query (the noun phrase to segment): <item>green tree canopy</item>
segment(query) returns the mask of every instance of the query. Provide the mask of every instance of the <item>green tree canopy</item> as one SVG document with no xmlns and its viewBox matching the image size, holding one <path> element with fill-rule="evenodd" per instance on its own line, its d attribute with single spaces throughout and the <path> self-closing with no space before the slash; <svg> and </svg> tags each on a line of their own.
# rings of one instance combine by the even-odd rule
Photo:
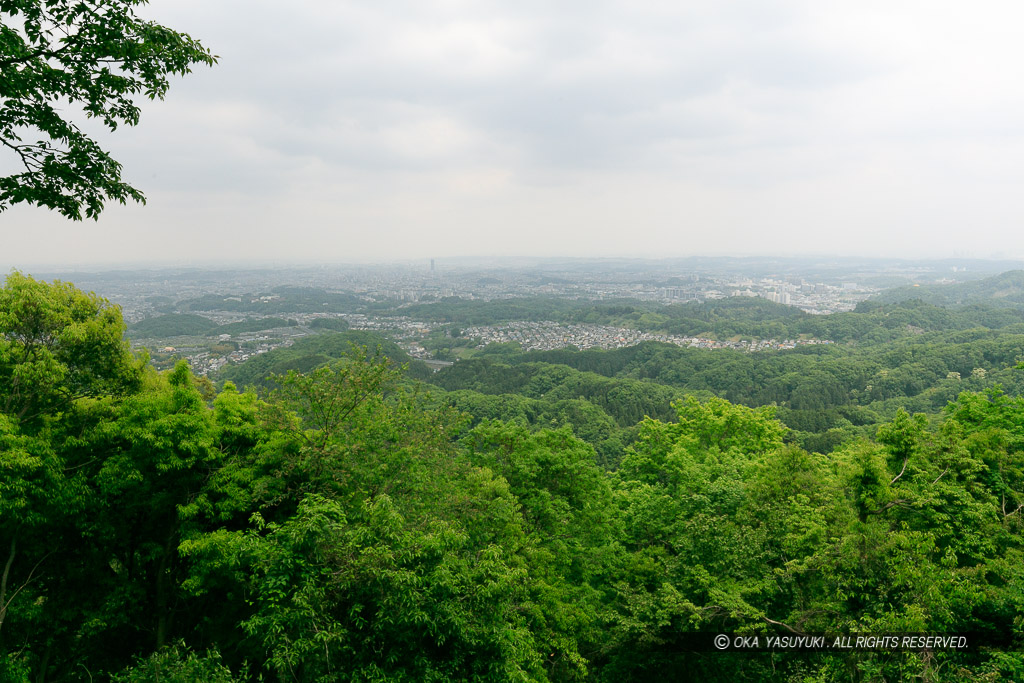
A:
<svg viewBox="0 0 1024 683">
<path fill-rule="evenodd" d="M 78 105 L 87 117 L 99 119 L 111 131 L 122 125 L 137 125 L 140 112 L 136 97 L 163 98 L 169 87 L 169 75 L 186 75 L 194 64 L 214 64 L 217 58 L 193 38 L 137 16 L 134 9 L 148 0 L 0 0 L 0 143 L 16 155 L 24 170 L 0 179 L 0 211 L 23 201 L 52 209 L 71 219 L 97 218 L 107 200 L 144 202 L 143 193 L 121 180 L 121 164 L 114 160 L 67 115 L 66 104 Z"/>
<path fill-rule="evenodd" d="M 119 309 L 95 294 L 82 292 L 69 283 L 36 281 L 32 277 L 13 272 L 0 290 L 0 411 L 26 421 L 65 408 L 76 398 L 126 393 L 138 387 L 144 362 L 134 358 L 124 337 L 125 326 Z"/>
</svg>

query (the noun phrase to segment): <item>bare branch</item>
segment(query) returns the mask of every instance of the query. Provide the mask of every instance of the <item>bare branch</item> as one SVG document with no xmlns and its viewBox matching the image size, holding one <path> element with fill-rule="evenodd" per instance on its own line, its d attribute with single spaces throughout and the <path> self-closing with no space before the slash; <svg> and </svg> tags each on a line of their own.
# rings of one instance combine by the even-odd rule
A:
<svg viewBox="0 0 1024 683">
<path fill-rule="evenodd" d="M 0 613 L 5 613 L 8 607 L 19 593 L 31 583 L 39 566 L 55 551 L 51 551 L 42 557 L 31 569 L 26 579 L 11 596 L 6 602 L 7 603 L 0 604 Z M 9 557 L 9 562 L 13 560 L 13 553 L 10 559 Z M 13 547 L 13 540 L 12 542 L 12 549 Z"/>
<path fill-rule="evenodd" d="M 0 630 L 6 616 L 8 602 L 5 600 L 9 576 L 12 564 L 15 557 L 16 549 L 16 539 L 12 537 L 9 555 L 4 567 L 3 573 L 0 577 Z"/>
<path fill-rule="evenodd" d="M 947 466 L 943 471 L 931 484 L 931 485 L 935 485 L 949 470 L 949 466 Z"/>
<path fill-rule="evenodd" d="M 27 146 L 16 145 L 4 139 L 0 139 L 0 143 L 16 152 L 21 159 L 22 162 L 28 172 L 33 173 L 37 172 L 42 167 L 40 163 L 32 158 L 32 156 L 26 153 Z M 33 162 L 36 164 L 36 168 L 31 167 Z"/>
<path fill-rule="evenodd" d="M 901 471 L 890 482 L 890 486 L 902 477 L 906 469 L 907 465 L 909 461 L 909 455 L 904 459 Z"/>
<path fill-rule="evenodd" d="M 786 624 L 769 618 L 765 616 L 761 616 L 765 621 L 770 624 L 783 627 L 790 632 L 797 635 L 805 635 L 805 633 Z"/>
<path fill-rule="evenodd" d="M 898 499 L 891 502 L 876 510 L 870 511 L 865 514 L 872 515 L 881 514 L 881 513 L 890 509 L 897 506 L 904 507 L 906 503 L 911 502 L 907 499 Z"/>
</svg>

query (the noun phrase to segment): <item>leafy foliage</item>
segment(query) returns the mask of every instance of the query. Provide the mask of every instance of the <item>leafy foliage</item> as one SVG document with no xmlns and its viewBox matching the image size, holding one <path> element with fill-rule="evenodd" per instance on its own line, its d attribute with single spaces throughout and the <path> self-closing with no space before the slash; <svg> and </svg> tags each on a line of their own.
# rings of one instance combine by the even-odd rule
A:
<svg viewBox="0 0 1024 683">
<path fill-rule="evenodd" d="M 194 683 L 201 681 L 208 683 L 234 683 L 237 679 L 233 677 L 229 669 L 221 663 L 219 655 L 215 652 L 200 656 L 187 650 L 181 643 L 156 652 L 125 671 L 112 677 L 112 683 Z"/>
<path fill-rule="evenodd" d="M 4 0 L 0 10 L 0 142 L 19 158 L 24 171 L 0 179 L 0 211 L 22 201 L 46 207 L 73 219 L 98 218 L 105 201 L 145 201 L 141 192 L 121 180 L 121 166 L 60 109 L 63 103 L 71 103 L 112 131 L 120 125 L 137 125 L 141 111 L 134 99 L 138 96 L 163 99 L 169 87 L 169 76 L 187 74 L 195 64 L 213 65 L 217 58 L 193 38 L 137 16 L 133 10 L 145 0 L 109 0 L 101 2 L 72 2 L 68 0 Z"/>
<path fill-rule="evenodd" d="M 133 358 L 124 339 L 124 324 L 119 310 L 94 294 L 84 294 L 67 283 L 44 283 L 16 272 L 7 277 L 5 288 L 0 288 L 0 411 L 23 421 L 36 419 L 67 407 L 73 399 L 108 394 L 122 394 L 138 387 L 142 363 Z"/>
<path fill-rule="evenodd" d="M 463 364 L 480 371 L 480 388 L 503 386 L 505 394 L 462 390 L 432 397 L 384 352 L 354 346 L 307 373 L 284 372 L 261 397 L 228 384 L 204 397 L 184 362 L 164 374 L 142 369 L 122 345 L 123 324 L 103 302 L 64 285 L 47 285 L 15 274 L 0 295 L 8 313 L 2 370 L 8 377 L 41 376 L 38 416 L 22 420 L 14 410 L 0 413 L 0 669 L 6 680 L 416 681 L 825 680 L 1017 680 L 1024 668 L 1020 614 L 1024 613 L 1021 512 L 1024 508 L 1024 401 L 997 388 L 960 394 L 939 417 L 895 409 L 888 420 L 863 417 L 863 436 L 846 440 L 826 454 L 803 450 L 776 416 L 782 408 L 737 404 L 717 396 L 681 396 L 641 377 L 665 361 L 691 360 L 657 345 L 607 354 L 562 354 L 557 357 L 589 370 L 517 358 Z M 993 645 L 966 651 L 713 653 L 696 651 L 691 636 L 715 631 L 756 635 L 817 633 L 970 632 L 988 637 Z M 76 364 L 75 345 L 96 337 L 109 362 L 95 366 L 81 392 L 62 389 Z M 898 345 L 884 351 L 900 362 L 930 364 L 929 356 Z M 23 351 L 27 339 L 47 338 L 51 361 Z M 632 419 L 630 396 L 658 412 Z M 608 469 L 591 442 L 618 453 Z"/>
</svg>

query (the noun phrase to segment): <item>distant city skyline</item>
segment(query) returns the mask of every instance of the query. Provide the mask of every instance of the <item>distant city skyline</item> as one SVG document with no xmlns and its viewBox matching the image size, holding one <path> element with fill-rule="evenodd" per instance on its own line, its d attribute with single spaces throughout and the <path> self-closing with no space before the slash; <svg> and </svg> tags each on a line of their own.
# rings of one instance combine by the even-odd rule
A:
<svg viewBox="0 0 1024 683">
<path fill-rule="evenodd" d="M 698 254 L 683 256 L 577 256 L 481 255 L 352 260 L 348 261 L 269 259 L 242 259 L 234 260 L 193 258 L 90 261 L 85 260 L 18 262 L 8 259 L 8 254 L 0 253 L 0 275 L 15 270 L 46 273 L 105 272 L 144 270 L 156 272 L 186 270 L 206 271 L 225 270 L 287 270 L 295 268 L 401 268 L 439 274 L 451 270 L 528 267 L 531 263 L 543 269 L 550 268 L 551 264 L 560 262 L 598 265 L 602 263 L 634 262 L 645 263 L 654 268 L 666 268 L 689 261 L 728 259 L 758 261 L 800 262 L 861 261 L 867 264 L 875 262 L 901 263 L 908 267 L 927 265 L 929 269 L 948 268 L 951 274 L 966 275 L 973 280 L 979 271 L 988 274 L 1009 270 L 1024 269 L 1024 259 L 1006 256 L 983 258 L 948 256 L 907 258 L 892 256 L 861 256 L 854 254 Z"/>
<path fill-rule="evenodd" d="M 546 270 L 558 263 L 594 266 L 631 262 L 648 264 L 652 268 L 662 269 L 676 266 L 682 268 L 689 262 L 736 261 L 739 265 L 746 261 L 797 264 L 803 262 L 860 262 L 871 265 L 879 263 L 902 264 L 906 267 L 949 268 L 951 273 L 976 277 L 975 271 L 988 274 L 1010 270 L 1024 269 L 1024 257 L 993 255 L 988 257 L 944 256 L 933 257 L 865 256 L 854 254 L 697 254 L 681 256 L 650 256 L 610 255 L 588 256 L 560 255 L 475 255 L 436 257 L 386 258 L 343 261 L 287 259 L 232 259 L 204 258 L 114 260 L 24 261 L 20 263 L 10 259 L 8 253 L 0 253 L 0 275 L 12 270 L 70 274 L 76 272 L 108 273 L 137 270 L 158 272 L 167 271 L 193 270 L 200 272 L 221 270 L 258 271 L 288 270 L 298 268 L 338 269 L 359 268 L 400 268 L 440 274 L 450 270 L 520 268 L 534 266 Z"/>
<path fill-rule="evenodd" d="M 154 0 L 139 12 L 202 40 L 222 61 L 174 83 L 165 102 L 144 102 L 140 126 L 107 134 L 90 121 L 82 122 L 124 166 L 124 178 L 147 193 L 148 205 L 109 205 L 98 222 L 73 223 L 37 207 L 18 206 L 0 215 L 0 267 L 123 265 L 365 263 L 491 256 L 680 257 L 695 255 L 775 255 L 1024 258 L 1024 47 L 1017 35 L 1024 7 L 1006 1 L 836 4 L 786 0 L 718 4 L 642 2 L 499 3 L 462 0 L 394 0 L 375 4 L 302 0 L 284 6 L 264 0 Z M 16 171 L 14 160 L 0 151 L 0 176 Z"/>
</svg>

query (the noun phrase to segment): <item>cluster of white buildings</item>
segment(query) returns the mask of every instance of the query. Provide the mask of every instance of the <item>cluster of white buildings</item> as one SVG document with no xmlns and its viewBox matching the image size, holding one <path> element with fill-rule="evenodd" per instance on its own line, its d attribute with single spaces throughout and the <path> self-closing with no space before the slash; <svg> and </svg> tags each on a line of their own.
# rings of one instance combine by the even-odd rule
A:
<svg viewBox="0 0 1024 683">
<path fill-rule="evenodd" d="M 524 351 L 558 349 L 572 346 L 581 349 L 595 348 L 610 349 L 628 347 L 647 341 L 666 342 L 689 348 L 720 349 L 727 348 L 745 351 L 755 351 L 787 349 L 802 345 L 828 344 L 833 342 L 815 339 L 785 340 L 725 341 L 650 333 L 632 329 L 590 324 L 564 324 L 546 322 L 513 322 L 491 326 L 470 327 L 463 330 L 463 336 L 479 340 L 480 344 L 518 342 Z"/>
</svg>

